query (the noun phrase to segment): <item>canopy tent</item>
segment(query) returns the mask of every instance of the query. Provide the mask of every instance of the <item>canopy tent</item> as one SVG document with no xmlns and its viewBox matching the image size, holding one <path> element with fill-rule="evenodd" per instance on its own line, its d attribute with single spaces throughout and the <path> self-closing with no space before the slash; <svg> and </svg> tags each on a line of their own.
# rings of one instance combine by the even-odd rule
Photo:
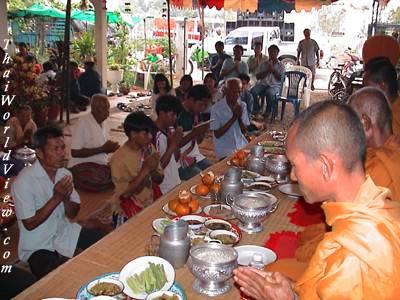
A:
<svg viewBox="0 0 400 300">
<path fill-rule="evenodd" d="M 125 24 L 130 27 L 132 27 L 137 23 L 141 21 L 141 18 L 136 17 L 132 16 L 124 16 L 124 15 L 117 12 L 109 11 L 107 11 L 106 16 L 107 16 L 107 20 L 109 24 Z M 92 10 L 74 10 L 71 14 L 71 18 L 75 20 L 85 21 L 87 22 L 94 23 L 95 21 L 95 12 Z"/>
<path fill-rule="evenodd" d="M 66 15 L 63 11 L 41 4 L 34 4 L 26 9 L 22 9 L 11 11 L 8 12 L 8 16 L 11 18 L 16 17 L 29 17 L 40 16 L 45 17 L 60 18 L 64 19 Z"/>
<path fill-rule="evenodd" d="M 225 9 L 231 9 L 245 11 L 256 11 L 257 9 L 261 11 L 285 11 L 289 12 L 293 10 L 300 11 L 304 9 L 308 11 L 314 8 L 319 8 L 323 5 L 327 5 L 338 0 L 170 0 L 172 5 L 177 7 L 186 8 L 206 7 L 207 6 L 211 8 L 215 7 L 218 9 L 224 8 Z"/>
</svg>

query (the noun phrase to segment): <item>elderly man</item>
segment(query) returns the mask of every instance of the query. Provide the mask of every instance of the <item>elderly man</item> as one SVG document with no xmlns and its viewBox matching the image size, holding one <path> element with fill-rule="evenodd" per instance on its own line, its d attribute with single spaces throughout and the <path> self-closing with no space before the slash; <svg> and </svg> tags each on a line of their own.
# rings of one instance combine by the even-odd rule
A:
<svg viewBox="0 0 400 300">
<path fill-rule="evenodd" d="M 71 154 L 72 157 L 68 166 L 73 174 L 75 186 L 80 189 L 92 192 L 106 190 L 112 188 L 111 171 L 108 165 L 108 154 L 114 152 L 119 148 L 119 144 L 110 140 L 109 133 L 110 129 L 107 120 L 109 113 L 110 105 L 107 96 L 100 94 L 96 94 L 92 97 L 91 104 L 91 113 L 81 117 L 72 131 Z"/>
<path fill-rule="evenodd" d="M 229 57 L 229 58 L 225 59 L 221 69 L 220 75 L 219 79 L 221 79 L 238 78 L 239 74 L 248 74 L 249 73 L 248 66 L 246 62 L 242 60 L 242 56 L 244 52 L 243 46 L 239 45 L 235 45 L 233 49 L 234 58 L 233 59 Z"/>
<path fill-rule="evenodd" d="M 304 66 L 311 70 L 312 74 L 311 90 L 314 90 L 314 82 L 316 71 L 316 67 L 319 67 L 319 52 L 320 48 L 315 40 L 310 38 L 311 33 L 310 29 L 306 28 L 303 32 L 305 38 L 299 42 L 297 50 L 297 64 Z M 299 59 L 301 55 L 301 60 Z"/>
<path fill-rule="evenodd" d="M 332 226 L 332 231 L 324 236 L 302 276 L 294 283 L 280 273 L 258 271 L 251 268 L 240 268 L 235 271 L 235 279 L 242 291 L 256 299 L 295 299 L 296 295 L 303 299 L 395 299 L 400 293 L 400 258 L 397 253 L 400 246 L 400 204 L 390 200 L 390 190 L 375 185 L 371 178 L 365 175 L 363 161 L 366 153 L 367 141 L 359 118 L 351 108 L 329 101 L 316 103 L 302 113 L 289 130 L 287 141 L 287 156 L 292 164 L 291 178 L 297 180 L 307 202 L 312 203 L 323 202 L 322 207 L 325 213 L 327 225 Z"/>
<path fill-rule="evenodd" d="M 253 88 L 249 91 L 252 93 L 254 99 L 253 114 L 259 113 L 262 107 L 262 103 L 260 103 L 259 96 L 261 100 L 266 96 L 266 114 L 267 116 L 270 112 L 276 96 L 280 91 L 281 86 L 285 70 L 283 64 L 278 60 L 279 48 L 275 45 L 271 45 L 268 49 L 269 59 L 262 64 L 259 68 L 257 75 L 256 73 L 257 82 Z"/>
<path fill-rule="evenodd" d="M 33 141 L 38 159 L 32 166 L 23 170 L 11 186 L 11 192 L 15 205 L 15 210 L 18 222 L 19 232 L 18 255 L 21 260 L 29 263 L 32 273 L 39 279 L 73 256 L 77 249 L 85 249 L 100 239 L 104 234 L 82 227 L 78 224 L 69 221 L 76 217 L 80 209 L 80 198 L 73 186 L 73 180 L 69 171 L 64 168 L 65 162 L 65 145 L 62 131 L 56 127 L 43 127 L 34 134 Z"/>
<path fill-rule="evenodd" d="M 246 103 L 240 100 L 241 88 L 241 80 L 234 78 L 226 80 L 225 87 L 225 94 L 227 95 L 211 107 L 211 123 L 210 128 L 213 132 L 213 138 L 214 146 L 217 158 L 221 159 L 232 154 L 237 149 L 241 148 L 247 144 L 247 140 L 245 136 L 247 128 L 250 124 L 247 112 Z"/>
<path fill-rule="evenodd" d="M 378 57 L 373 59 L 372 59 L 365 65 L 364 69 L 363 82 L 365 86 L 371 86 L 376 87 L 382 90 L 390 102 L 392 107 L 392 116 L 393 114 L 392 124 L 393 132 L 396 134 L 400 134 L 400 97 L 398 92 L 397 75 L 396 70 L 388 58 L 384 57 Z"/>
</svg>

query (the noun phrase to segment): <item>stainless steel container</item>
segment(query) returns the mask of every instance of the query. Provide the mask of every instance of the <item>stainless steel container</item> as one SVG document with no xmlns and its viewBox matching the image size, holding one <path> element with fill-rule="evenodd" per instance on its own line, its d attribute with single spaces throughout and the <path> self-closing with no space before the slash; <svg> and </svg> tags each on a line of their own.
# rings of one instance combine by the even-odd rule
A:
<svg viewBox="0 0 400 300">
<path fill-rule="evenodd" d="M 271 154 L 266 157 L 266 161 L 265 165 L 267 170 L 278 180 L 282 180 L 287 178 L 286 177 L 290 174 L 291 165 L 286 156 L 285 155 L 281 155 Z"/>
<path fill-rule="evenodd" d="M 242 171 L 240 168 L 236 167 L 232 167 L 228 169 L 228 171 L 224 174 L 224 178 L 221 183 L 221 191 L 220 200 L 222 203 L 226 203 L 226 199 L 228 195 L 234 196 L 237 195 L 241 194 L 243 191 L 243 183 L 241 180 Z"/>
<path fill-rule="evenodd" d="M 188 232 L 189 228 L 187 223 L 183 220 L 179 220 L 166 227 L 164 231 L 164 234 L 160 236 L 160 242 L 159 255 L 163 258 L 170 262 L 174 267 L 176 269 L 184 266 L 188 258 L 190 246 L 190 237 L 188 236 Z"/>
<path fill-rule="evenodd" d="M 263 174 L 265 169 L 265 168 L 264 147 L 259 145 L 255 145 L 251 148 L 251 152 L 249 157 L 246 162 L 246 166 L 248 170 L 259 173 L 259 174 Z"/>
<path fill-rule="evenodd" d="M 36 155 L 35 150 L 31 149 L 26 146 L 15 151 L 14 157 L 24 163 L 24 166 L 29 166 L 32 164 L 33 164 L 36 159 Z"/>
<path fill-rule="evenodd" d="M 228 281 L 233 276 L 233 271 L 237 266 L 237 261 L 238 255 L 236 250 L 230 246 L 212 243 L 210 244 L 203 244 L 192 247 L 190 251 L 190 255 L 188 261 L 188 266 L 191 272 L 196 278 L 193 284 L 193 288 L 197 292 L 211 297 L 221 295 L 229 291 L 231 287 Z"/>
<path fill-rule="evenodd" d="M 262 192 L 245 192 L 245 193 L 238 195 L 234 197 L 230 197 L 227 202 L 232 206 L 233 213 L 238 220 L 239 218 L 238 226 L 241 230 L 250 234 L 255 233 L 261 232 L 263 229 L 262 222 L 266 219 L 268 215 L 276 210 L 278 203 L 277 198 L 271 194 L 266 193 Z"/>
</svg>

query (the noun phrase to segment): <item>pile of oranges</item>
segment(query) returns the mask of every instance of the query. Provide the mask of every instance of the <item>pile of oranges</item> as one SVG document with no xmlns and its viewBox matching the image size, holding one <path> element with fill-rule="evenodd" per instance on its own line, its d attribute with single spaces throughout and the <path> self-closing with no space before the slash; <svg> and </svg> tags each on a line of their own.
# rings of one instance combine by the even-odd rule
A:
<svg viewBox="0 0 400 300">
<path fill-rule="evenodd" d="M 238 167 L 244 167 L 246 166 L 246 162 L 247 154 L 244 150 L 240 150 L 236 152 L 230 160 L 231 165 Z"/>
<path fill-rule="evenodd" d="M 219 193 L 220 188 L 220 184 L 215 182 L 215 177 L 214 173 L 210 171 L 211 172 L 209 172 L 205 174 L 199 173 L 202 178 L 202 182 L 196 186 L 195 190 L 196 194 L 202 196 L 206 196 L 209 192 Z"/>
<path fill-rule="evenodd" d="M 179 191 L 178 197 L 169 201 L 168 206 L 168 208 L 179 216 L 182 216 L 194 213 L 198 210 L 199 206 L 199 204 L 198 200 L 192 198 L 190 193 L 188 191 L 182 190 L 183 191 Z"/>
</svg>

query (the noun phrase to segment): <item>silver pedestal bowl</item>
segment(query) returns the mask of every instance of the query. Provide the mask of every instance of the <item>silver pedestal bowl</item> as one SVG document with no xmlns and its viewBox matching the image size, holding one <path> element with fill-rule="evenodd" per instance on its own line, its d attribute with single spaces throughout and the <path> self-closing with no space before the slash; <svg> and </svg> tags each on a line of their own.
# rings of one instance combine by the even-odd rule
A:
<svg viewBox="0 0 400 300">
<path fill-rule="evenodd" d="M 284 155 L 271 154 L 271 155 L 266 156 L 265 165 L 266 169 L 271 173 L 276 180 L 286 180 L 288 175 L 289 175 L 291 167 L 291 165 L 286 156 Z"/>
<path fill-rule="evenodd" d="M 189 258 L 187 264 L 191 272 L 196 278 L 193 284 L 193 287 L 196 292 L 212 297 L 224 294 L 230 290 L 231 286 L 227 281 L 233 276 L 233 271 L 237 266 L 237 259 L 238 255 L 235 249 L 229 246 L 219 244 L 209 243 L 207 244 L 201 244 L 191 248 Z"/>
<path fill-rule="evenodd" d="M 263 229 L 262 222 L 266 219 L 268 215 L 272 213 L 276 210 L 278 203 L 277 198 L 271 194 L 262 192 L 246 192 L 244 193 L 230 198 L 229 201 L 235 216 L 239 221 L 238 226 L 241 230 L 249 234 L 261 232 Z"/>
</svg>

